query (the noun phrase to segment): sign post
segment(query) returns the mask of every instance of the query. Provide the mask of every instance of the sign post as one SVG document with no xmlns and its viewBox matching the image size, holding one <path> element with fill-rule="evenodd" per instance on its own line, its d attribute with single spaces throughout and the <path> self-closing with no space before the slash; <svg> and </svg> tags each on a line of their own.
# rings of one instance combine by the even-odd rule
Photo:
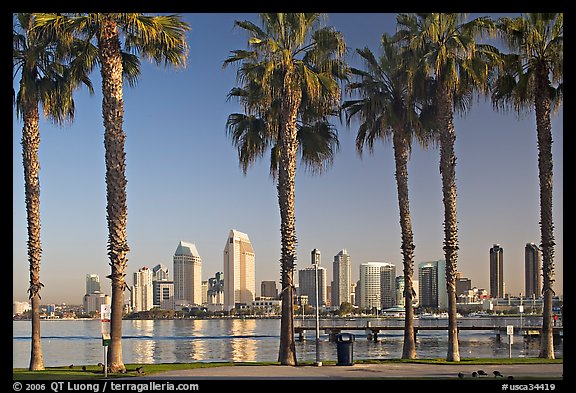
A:
<svg viewBox="0 0 576 393">
<path fill-rule="evenodd" d="M 507 325 L 507 332 L 509 344 L 509 358 L 513 357 L 511 356 L 512 350 L 511 351 L 513 340 L 514 326 L 512 325 Z"/>
<path fill-rule="evenodd" d="M 107 357 L 108 347 L 111 341 L 110 331 L 110 327 L 111 307 L 109 304 L 101 304 L 101 323 L 102 343 L 104 350 L 104 377 L 107 378 Z"/>
</svg>

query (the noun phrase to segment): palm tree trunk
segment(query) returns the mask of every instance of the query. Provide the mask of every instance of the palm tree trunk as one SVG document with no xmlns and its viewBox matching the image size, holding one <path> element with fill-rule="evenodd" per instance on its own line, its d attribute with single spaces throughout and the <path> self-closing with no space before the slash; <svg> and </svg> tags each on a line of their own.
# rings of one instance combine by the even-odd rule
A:
<svg viewBox="0 0 576 393">
<path fill-rule="evenodd" d="M 28 253 L 30 277 L 30 285 L 28 290 L 32 308 L 31 335 L 31 353 L 29 370 L 44 370 L 44 364 L 41 344 L 40 323 L 40 298 L 39 291 L 43 285 L 40 281 L 41 243 L 40 238 L 40 205 L 39 164 L 38 153 L 40 141 L 38 105 L 27 103 L 23 109 L 24 121 L 21 140 L 25 182 L 25 194 L 28 229 Z"/>
<path fill-rule="evenodd" d="M 395 130 L 393 134 L 393 143 L 395 158 L 397 190 L 400 216 L 400 222 L 402 237 L 402 245 L 404 280 L 405 314 L 405 323 L 402 359 L 416 359 L 416 352 L 414 328 L 413 289 L 413 269 L 414 247 L 409 204 L 407 163 L 408 159 L 408 155 L 406 143 L 401 131 Z"/>
<path fill-rule="evenodd" d="M 298 143 L 296 126 L 297 112 L 301 98 L 301 92 L 297 89 L 290 89 L 290 73 L 286 72 L 283 93 L 283 101 L 281 109 L 281 117 L 278 143 L 280 152 L 277 189 L 281 220 L 281 270 L 282 306 L 279 357 L 279 362 L 283 365 L 295 366 L 297 363 L 294 334 L 294 300 L 295 286 L 293 280 L 293 273 L 295 268 L 296 252 L 295 209 L 295 179 Z"/>
<path fill-rule="evenodd" d="M 554 359 L 552 300 L 554 293 L 552 288 L 554 280 L 554 244 L 552 207 L 553 187 L 552 139 L 550 117 L 550 101 L 548 91 L 548 75 L 545 67 L 537 67 L 537 77 L 535 105 L 538 146 L 538 160 L 540 191 L 540 211 L 541 245 L 543 264 L 542 268 L 543 274 L 543 316 L 539 358 Z"/>
<path fill-rule="evenodd" d="M 124 301 L 125 279 L 125 270 L 127 266 L 127 259 L 126 255 L 129 250 L 126 233 L 127 210 L 126 200 L 125 154 L 124 150 L 125 136 L 123 129 L 123 109 L 122 64 L 120 44 L 116 23 L 110 16 L 103 14 L 98 40 L 99 55 L 101 62 L 102 90 L 103 97 L 102 108 L 105 131 L 104 139 L 105 151 L 107 199 L 108 248 L 111 270 L 110 278 L 112 283 L 111 322 L 111 341 L 108 353 L 108 361 L 110 372 L 124 372 L 125 368 L 122 358 L 122 321 Z"/>
<path fill-rule="evenodd" d="M 454 149 L 456 135 L 453 124 L 452 98 L 446 87 L 442 85 L 439 88 L 437 99 L 438 107 L 438 117 L 440 128 L 440 171 L 442 179 L 442 184 L 444 211 L 444 247 L 446 266 L 446 284 L 448 296 L 448 342 L 447 361 L 460 361 L 458 342 L 456 296 L 457 249 L 458 251 L 457 238 L 456 197 L 455 172 L 456 160 Z"/>
</svg>

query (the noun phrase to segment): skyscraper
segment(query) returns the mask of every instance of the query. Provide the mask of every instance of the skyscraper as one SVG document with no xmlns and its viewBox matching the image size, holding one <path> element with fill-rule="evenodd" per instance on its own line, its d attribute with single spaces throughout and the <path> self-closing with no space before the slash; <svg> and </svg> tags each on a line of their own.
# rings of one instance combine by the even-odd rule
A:
<svg viewBox="0 0 576 393">
<path fill-rule="evenodd" d="M 153 303 L 155 307 L 166 310 L 172 310 L 175 308 L 174 289 L 174 282 L 170 280 L 168 268 L 162 264 L 157 264 L 152 270 Z"/>
<path fill-rule="evenodd" d="M 382 309 L 393 307 L 396 305 L 396 266 L 392 264 L 386 263 L 380 268 L 380 304 Z"/>
<path fill-rule="evenodd" d="M 147 311 L 153 308 L 153 295 L 152 272 L 148 267 L 143 267 L 133 274 L 133 284 L 131 294 L 132 311 L 136 312 Z"/>
<path fill-rule="evenodd" d="M 542 284 L 540 270 L 541 272 L 541 256 L 539 247 L 533 243 L 527 243 L 525 247 L 525 297 L 534 297 L 538 298 L 541 296 Z"/>
<path fill-rule="evenodd" d="M 333 265 L 333 286 L 332 290 L 333 294 L 332 305 L 339 306 L 344 302 L 351 303 L 351 268 L 350 257 L 346 249 L 342 249 L 334 258 Z"/>
<path fill-rule="evenodd" d="M 101 287 L 99 279 L 99 275 L 95 274 L 87 274 L 86 277 L 86 294 L 90 294 L 101 291 Z"/>
<path fill-rule="evenodd" d="M 443 309 L 448 308 L 448 297 L 446 285 L 445 270 L 445 260 L 436 260 L 438 261 L 423 262 L 419 264 L 418 271 L 418 292 L 419 306 Z M 415 281 L 413 285 L 417 285 Z"/>
<path fill-rule="evenodd" d="M 300 296 L 308 296 L 308 303 L 314 307 L 316 304 L 316 281 L 315 277 L 316 269 L 314 266 L 309 266 L 298 271 L 298 275 Z M 314 249 L 311 253 L 311 259 L 312 265 L 316 262 L 318 265 L 318 302 L 319 306 L 325 306 L 327 303 L 327 275 L 326 268 L 320 266 L 321 257 L 320 250 Z"/>
<path fill-rule="evenodd" d="M 382 268 L 388 268 L 389 263 L 381 262 L 368 262 L 360 264 L 360 278 L 359 282 L 360 290 L 360 297 L 357 301 L 360 308 L 374 309 L 372 308 L 380 309 L 382 306 L 382 287 L 381 276 Z M 392 291 L 394 291 L 394 284 L 392 284 Z M 394 299 L 396 297 L 392 295 Z"/>
<path fill-rule="evenodd" d="M 237 304 L 248 304 L 254 300 L 256 292 L 255 279 L 255 254 L 252 246 L 247 234 L 232 229 L 229 233 L 224 250 L 224 304 L 227 311 L 235 308 Z"/>
<path fill-rule="evenodd" d="M 503 262 L 503 250 L 499 244 L 494 244 L 490 251 L 490 298 L 503 298 L 505 294 L 504 293 Z"/>
<path fill-rule="evenodd" d="M 175 303 L 177 306 L 196 305 L 200 305 L 202 300 L 201 287 L 201 276 L 202 260 L 194 244 L 182 241 L 180 241 L 173 258 L 174 268 L 174 293 Z"/>
</svg>

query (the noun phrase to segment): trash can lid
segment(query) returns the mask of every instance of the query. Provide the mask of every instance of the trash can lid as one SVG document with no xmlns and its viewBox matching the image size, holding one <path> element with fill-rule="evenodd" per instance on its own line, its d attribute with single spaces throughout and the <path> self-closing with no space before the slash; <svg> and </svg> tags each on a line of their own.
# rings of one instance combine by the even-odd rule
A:
<svg viewBox="0 0 576 393">
<path fill-rule="evenodd" d="M 336 335 L 336 339 L 339 343 L 340 342 L 354 341 L 354 335 L 350 333 L 340 333 Z"/>
</svg>

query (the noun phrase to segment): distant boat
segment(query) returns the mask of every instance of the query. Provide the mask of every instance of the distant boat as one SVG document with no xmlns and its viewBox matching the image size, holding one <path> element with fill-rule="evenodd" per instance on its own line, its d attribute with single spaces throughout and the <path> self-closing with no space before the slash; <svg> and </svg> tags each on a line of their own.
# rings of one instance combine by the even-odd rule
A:
<svg viewBox="0 0 576 393">
<path fill-rule="evenodd" d="M 447 312 L 442 312 L 440 313 L 423 313 L 419 315 L 420 320 L 421 319 L 448 319 L 449 316 Z M 459 313 L 456 314 L 457 318 L 461 318 L 463 316 Z"/>
</svg>

